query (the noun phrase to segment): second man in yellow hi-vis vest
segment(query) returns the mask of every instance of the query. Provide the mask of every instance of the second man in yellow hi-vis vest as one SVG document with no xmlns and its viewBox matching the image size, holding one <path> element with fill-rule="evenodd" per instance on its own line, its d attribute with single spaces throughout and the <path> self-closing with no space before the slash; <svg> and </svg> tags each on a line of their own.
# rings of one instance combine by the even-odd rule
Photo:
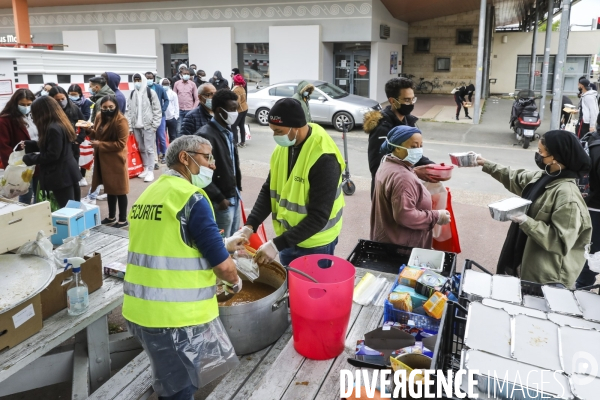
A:
<svg viewBox="0 0 600 400">
<path fill-rule="evenodd" d="M 198 136 L 184 136 L 172 142 L 166 154 L 166 160 L 169 170 L 145 190 L 132 207 L 129 217 L 130 222 L 128 258 L 124 286 L 123 316 L 127 321 L 129 331 L 138 338 L 151 361 L 153 376 L 153 388 L 160 398 L 192 398 L 196 390 L 228 371 L 239 362 L 234 349 L 220 320 L 216 295 L 218 278 L 234 293 L 241 290 L 242 283 L 233 260 L 229 254 L 239 248 L 243 248 L 244 238 L 229 238 L 223 241 L 216 224 L 211 203 L 203 189 L 210 183 L 214 166 L 210 142 Z"/>
<path fill-rule="evenodd" d="M 301 105 L 296 99 L 287 98 L 276 101 L 269 114 L 269 127 L 274 133 L 274 139 L 278 145 L 272 154 L 270 162 L 270 173 L 262 188 L 245 226 L 237 233 L 247 239 L 271 213 L 276 237 L 261 246 L 257 253 L 257 262 L 262 263 L 272 261 L 279 254 L 282 265 L 287 265 L 296 258 L 311 254 L 326 254 L 333 255 L 342 226 L 342 214 L 345 203 L 341 188 L 342 174 L 345 164 L 337 146 L 327 132 L 319 125 L 307 122 Z"/>
</svg>

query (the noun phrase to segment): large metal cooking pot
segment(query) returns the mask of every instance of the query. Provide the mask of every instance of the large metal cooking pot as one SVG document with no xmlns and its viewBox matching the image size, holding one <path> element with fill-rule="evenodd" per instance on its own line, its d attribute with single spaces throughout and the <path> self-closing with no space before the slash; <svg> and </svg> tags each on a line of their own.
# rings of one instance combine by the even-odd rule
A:
<svg viewBox="0 0 600 400">
<path fill-rule="evenodd" d="M 289 326 L 287 300 L 287 272 L 278 262 L 273 262 L 267 265 L 260 266 L 260 277 L 254 281 L 263 283 L 276 288 L 275 292 L 263 298 L 253 302 L 239 305 L 225 306 L 219 306 L 220 318 L 226 330 L 238 356 L 256 352 L 277 341 Z"/>
</svg>

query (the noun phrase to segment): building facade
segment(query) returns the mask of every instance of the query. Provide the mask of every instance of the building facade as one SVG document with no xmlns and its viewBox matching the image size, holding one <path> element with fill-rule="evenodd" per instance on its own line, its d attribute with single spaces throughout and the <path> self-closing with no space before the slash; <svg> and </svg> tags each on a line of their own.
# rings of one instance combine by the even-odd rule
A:
<svg viewBox="0 0 600 400">
<path fill-rule="evenodd" d="M 229 78 L 231 68 L 237 67 L 244 70 L 244 74 L 252 86 L 260 80 L 260 85 L 280 82 L 291 78 L 320 79 L 335 83 L 350 92 L 382 101 L 386 100 L 383 87 L 386 81 L 399 73 L 399 66 L 402 62 L 402 46 L 407 44 L 409 25 L 394 18 L 379 0 L 312 1 L 281 1 L 267 0 L 257 3 L 246 0 L 239 0 L 234 4 L 187 0 L 173 1 L 54 7 L 33 7 L 29 9 L 31 30 L 35 43 L 63 43 L 65 50 L 151 56 L 157 56 L 156 70 L 160 76 L 172 77 L 181 63 L 196 65 L 210 76 L 216 71 L 221 71 L 224 77 Z M 5 9 L 0 12 L 0 36 L 14 35 L 14 23 L 11 9 Z M 383 25 L 387 34 L 380 34 Z"/>
</svg>

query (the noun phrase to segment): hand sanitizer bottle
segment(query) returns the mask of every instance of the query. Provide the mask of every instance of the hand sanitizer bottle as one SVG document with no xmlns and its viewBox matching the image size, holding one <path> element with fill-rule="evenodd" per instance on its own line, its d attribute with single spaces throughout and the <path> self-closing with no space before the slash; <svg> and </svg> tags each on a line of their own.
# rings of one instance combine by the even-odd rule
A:
<svg viewBox="0 0 600 400">
<path fill-rule="evenodd" d="M 67 265 L 65 269 L 68 269 L 71 265 L 73 274 L 73 279 L 67 289 L 67 294 L 68 314 L 73 316 L 82 314 L 88 309 L 89 305 L 88 292 L 88 288 L 81 278 L 81 264 L 85 262 L 85 260 L 79 257 L 73 257 L 64 260 Z"/>
</svg>

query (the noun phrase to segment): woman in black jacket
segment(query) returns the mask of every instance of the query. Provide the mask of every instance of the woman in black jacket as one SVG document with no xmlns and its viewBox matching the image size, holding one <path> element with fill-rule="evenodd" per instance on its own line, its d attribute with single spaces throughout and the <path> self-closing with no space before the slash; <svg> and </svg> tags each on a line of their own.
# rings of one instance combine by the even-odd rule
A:
<svg viewBox="0 0 600 400">
<path fill-rule="evenodd" d="M 52 191 L 60 207 L 65 207 L 69 199 L 80 201 L 80 191 L 78 183 L 81 178 L 79 168 L 73 155 L 72 144 L 76 139 L 76 134 L 70 122 L 57 101 L 47 95 L 38 99 L 32 103 L 31 110 L 33 121 L 38 130 L 39 137 L 37 141 L 33 140 L 24 141 L 22 145 L 27 153 L 23 158 L 25 165 L 40 165 L 40 190 Z"/>
<path fill-rule="evenodd" d="M 79 107 L 70 99 L 66 90 L 59 86 L 54 86 L 49 92 L 49 96 L 55 99 L 59 104 L 69 120 L 70 121 L 77 136 L 76 140 L 73 144 L 73 154 L 79 166 L 80 151 L 80 147 L 87 135 L 87 129 L 76 127 L 76 123 L 81 120 L 85 120 L 83 113 Z M 87 182 L 85 179 L 86 169 L 80 167 L 80 170 L 82 177 L 80 181 L 80 186 L 87 186 Z"/>
<path fill-rule="evenodd" d="M 456 120 L 459 120 L 459 115 L 461 108 L 464 108 L 465 113 L 465 117 L 469 119 L 473 119 L 468 115 L 468 108 L 464 104 L 467 100 L 467 96 L 470 103 L 472 98 L 475 88 L 473 84 L 469 85 L 460 87 L 454 94 L 454 100 L 457 105 L 456 114 Z"/>
</svg>

